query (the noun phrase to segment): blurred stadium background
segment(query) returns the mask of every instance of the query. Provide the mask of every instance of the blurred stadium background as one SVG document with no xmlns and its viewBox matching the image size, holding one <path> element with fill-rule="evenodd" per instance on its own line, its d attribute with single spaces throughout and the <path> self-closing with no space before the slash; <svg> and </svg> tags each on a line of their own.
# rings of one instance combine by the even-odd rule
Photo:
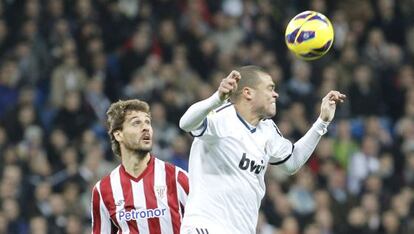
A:
<svg viewBox="0 0 414 234">
<path fill-rule="evenodd" d="M 414 0 L 313 0 L 307 1 L 259 0 L 0 0 L 0 233 L 90 233 L 90 191 L 94 183 L 119 163 L 111 152 L 105 126 L 105 112 L 111 101 L 128 98 L 139 98 L 152 103 L 153 124 L 156 136 L 153 153 L 158 157 L 187 169 L 188 155 L 191 138 L 178 129 L 178 119 L 189 105 L 212 94 L 223 77 L 238 65 L 255 64 L 266 68 L 276 82 L 279 93 L 277 123 L 285 137 L 296 140 L 306 131 L 317 117 L 321 97 L 330 89 L 337 89 L 349 95 L 347 102 L 339 108 L 335 121 L 306 166 L 295 176 L 287 177 L 279 173 L 276 167 L 269 167 L 267 175 L 267 193 L 263 201 L 257 234 L 304 233 L 308 234 L 395 233 L 414 234 L 414 66 Z M 320 60 L 309 63 L 297 60 L 288 53 L 283 38 L 285 25 L 293 15 L 308 9 L 318 11 L 328 16 L 334 25 L 336 36 L 332 50 Z"/>
</svg>

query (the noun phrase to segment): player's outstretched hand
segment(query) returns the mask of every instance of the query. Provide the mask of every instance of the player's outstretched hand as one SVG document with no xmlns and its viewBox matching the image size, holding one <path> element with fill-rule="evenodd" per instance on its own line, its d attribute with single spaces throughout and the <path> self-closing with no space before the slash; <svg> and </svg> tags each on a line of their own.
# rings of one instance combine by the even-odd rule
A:
<svg viewBox="0 0 414 234">
<path fill-rule="evenodd" d="M 334 117 L 336 108 L 336 104 L 339 102 L 341 103 L 345 100 L 346 96 L 346 95 L 341 93 L 338 91 L 332 90 L 322 99 L 320 117 L 323 121 L 330 122 Z"/>
<path fill-rule="evenodd" d="M 218 89 L 220 99 L 223 100 L 224 100 L 228 99 L 231 94 L 237 90 L 237 84 L 241 77 L 240 73 L 237 71 L 233 70 L 227 77 L 222 80 Z"/>
</svg>

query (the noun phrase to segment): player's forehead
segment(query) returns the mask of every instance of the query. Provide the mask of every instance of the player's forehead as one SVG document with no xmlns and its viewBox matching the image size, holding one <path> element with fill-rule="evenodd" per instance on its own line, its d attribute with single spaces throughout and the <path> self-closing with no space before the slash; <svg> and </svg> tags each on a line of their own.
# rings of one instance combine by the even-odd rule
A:
<svg viewBox="0 0 414 234">
<path fill-rule="evenodd" d="M 147 119 L 151 119 L 150 114 L 142 111 L 135 110 L 131 110 L 126 113 L 125 120 L 127 122 L 133 121 L 135 119 L 140 119 L 142 120 Z"/>
<path fill-rule="evenodd" d="M 259 75 L 259 85 L 263 87 L 273 86 L 274 88 L 275 84 L 275 83 L 270 75 L 267 73 L 260 72 Z"/>
</svg>

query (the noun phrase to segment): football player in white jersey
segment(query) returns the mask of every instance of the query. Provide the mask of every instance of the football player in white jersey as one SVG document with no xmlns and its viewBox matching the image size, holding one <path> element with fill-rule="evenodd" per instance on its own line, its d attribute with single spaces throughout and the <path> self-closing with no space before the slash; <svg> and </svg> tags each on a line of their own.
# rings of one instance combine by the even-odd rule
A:
<svg viewBox="0 0 414 234">
<path fill-rule="evenodd" d="M 193 104 L 180 119 L 180 128 L 192 134 L 194 138 L 190 154 L 189 171 L 190 191 L 186 206 L 186 210 L 181 228 L 181 234 L 255 234 L 260 204 L 265 192 L 264 174 L 269 163 L 290 174 L 294 174 L 307 161 L 334 116 L 337 102 L 343 102 L 346 96 L 338 91 L 330 91 L 322 100 L 319 118 L 301 139 L 293 143 L 283 137 L 275 124 L 271 119 L 276 113 L 276 100 L 279 96 L 275 89 L 275 85 L 270 75 L 259 67 L 253 66 L 245 66 L 231 73 L 223 79 L 217 91 L 209 98 Z"/>
</svg>

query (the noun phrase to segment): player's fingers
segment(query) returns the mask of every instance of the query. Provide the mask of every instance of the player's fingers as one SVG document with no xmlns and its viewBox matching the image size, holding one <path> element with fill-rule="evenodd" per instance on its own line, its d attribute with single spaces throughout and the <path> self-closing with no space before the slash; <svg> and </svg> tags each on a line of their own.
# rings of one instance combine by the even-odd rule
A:
<svg viewBox="0 0 414 234">
<path fill-rule="evenodd" d="M 237 72 L 237 74 L 233 74 L 230 76 L 226 78 L 226 81 L 232 84 L 232 85 L 238 83 L 239 79 L 240 81 L 240 76 Z"/>
<path fill-rule="evenodd" d="M 233 71 L 232 76 L 232 77 L 237 83 L 241 78 L 241 76 L 239 72 L 237 71 Z"/>
<path fill-rule="evenodd" d="M 347 97 L 345 94 L 340 93 L 339 98 L 343 100 Z"/>
<path fill-rule="evenodd" d="M 227 82 L 225 81 L 227 80 L 223 80 L 220 84 L 220 85 L 219 89 L 220 88 L 228 89 L 228 85 L 229 86 Z"/>
<path fill-rule="evenodd" d="M 329 100 L 332 101 L 343 103 L 344 101 L 344 99 L 339 97 L 334 97 Z"/>
<path fill-rule="evenodd" d="M 338 92 L 336 91 L 330 91 L 327 95 L 328 99 L 330 99 L 336 96 Z"/>
<path fill-rule="evenodd" d="M 338 91 L 337 91 L 333 90 L 335 91 L 330 91 L 326 96 L 327 99 L 332 100 L 339 101 L 343 101 L 346 97 L 347 96 L 343 94 Z"/>
<path fill-rule="evenodd" d="M 338 91 L 334 91 L 335 96 L 337 96 L 339 98 L 346 98 L 346 95 Z"/>
<path fill-rule="evenodd" d="M 225 78 L 229 79 L 234 77 L 237 73 L 238 72 L 234 70 L 230 72 L 230 74 Z"/>
<path fill-rule="evenodd" d="M 331 91 L 325 95 L 322 100 L 325 101 L 326 100 L 330 100 L 333 94 L 333 92 Z"/>
<path fill-rule="evenodd" d="M 237 71 L 233 70 L 225 79 L 226 81 L 230 81 L 236 83 L 240 80 L 241 76 L 240 78 L 240 73 Z"/>
<path fill-rule="evenodd" d="M 228 90 L 232 90 L 233 88 L 233 86 L 228 83 L 223 83 L 223 86 L 222 87 Z"/>
<path fill-rule="evenodd" d="M 231 85 L 232 86 L 236 84 L 237 83 L 236 80 L 233 79 L 229 79 L 225 81 L 227 83 Z"/>
<path fill-rule="evenodd" d="M 338 93 L 334 95 L 332 99 L 336 101 L 340 101 L 343 102 L 346 97 L 346 95 L 339 93 Z"/>
<path fill-rule="evenodd" d="M 229 79 L 224 82 L 231 86 L 231 89 L 236 90 L 237 88 L 237 84 L 236 80 L 232 79 Z"/>
<path fill-rule="evenodd" d="M 227 88 L 222 86 L 219 88 L 219 92 L 224 93 L 226 94 L 230 92 L 231 91 Z"/>
</svg>

